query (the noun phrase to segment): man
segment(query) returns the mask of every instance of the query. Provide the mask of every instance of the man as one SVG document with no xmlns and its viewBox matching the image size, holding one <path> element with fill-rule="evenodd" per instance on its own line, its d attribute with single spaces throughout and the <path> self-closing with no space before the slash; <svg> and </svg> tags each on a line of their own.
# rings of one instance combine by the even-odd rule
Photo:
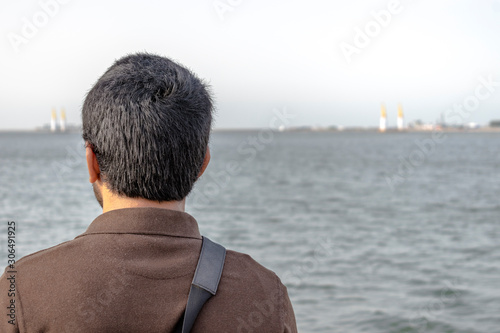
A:
<svg viewBox="0 0 500 333">
<path fill-rule="evenodd" d="M 183 316 L 202 243 L 196 220 L 184 211 L 186 198 L 198 177 L 202 175 L 210 160 L 208 144 L 212 118 L 212 101 L 205 85 L 190 71 L 169 59 L 149 54 L 137 54 L 124 57 L 111 66 L 88 93 L 82 111 L 83 129 L 89 178 L 103 213 L 92 222 L 86 232 L 72 240 L 25 257 L 15 264 L 14 295 L 8 269 L 0 279 L 0 305 L 4 314 L 0 323 L 0 332 L 93 332 L 171 332 Z M 277 276 L 244 254 L 227 251 L 224 267 L 216 295 L 204 305 L 196 320 L 192 332 L 296 332 L 294 313 L 285 288 Z"/>
</svg>

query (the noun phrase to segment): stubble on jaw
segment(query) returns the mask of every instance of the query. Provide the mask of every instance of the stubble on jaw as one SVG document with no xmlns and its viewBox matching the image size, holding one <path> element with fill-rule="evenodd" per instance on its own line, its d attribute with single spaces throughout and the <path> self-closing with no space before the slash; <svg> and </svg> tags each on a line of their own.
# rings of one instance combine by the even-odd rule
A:
<svg viewBox="0 0 500 333">
<path fill-rule="evenodd" d="M 103 207 L 103 202 L 102 193 L 100 188 L 95 181 L 92 185 L 94 194 L 97 201 L 101 207 L 102 209 Z"/>
</svg>

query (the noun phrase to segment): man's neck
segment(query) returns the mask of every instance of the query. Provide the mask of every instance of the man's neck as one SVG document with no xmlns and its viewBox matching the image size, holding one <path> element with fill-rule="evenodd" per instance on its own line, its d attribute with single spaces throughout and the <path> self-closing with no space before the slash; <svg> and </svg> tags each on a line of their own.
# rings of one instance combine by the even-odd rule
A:
<svg viewBox="0 0 500 333">
<path fill-rule="evenodd" d="M 134 208 L 147 207 L 160 208 L 185 212 L 185 198 L 181 201 L 175 201 L 163 202 L 153 201 L 141 198 L 133 198 L 113 196 L 111 197 L 105 197 L 103 201 L 103 213 L 113 210 L 127 208 Z"/>
</svg>

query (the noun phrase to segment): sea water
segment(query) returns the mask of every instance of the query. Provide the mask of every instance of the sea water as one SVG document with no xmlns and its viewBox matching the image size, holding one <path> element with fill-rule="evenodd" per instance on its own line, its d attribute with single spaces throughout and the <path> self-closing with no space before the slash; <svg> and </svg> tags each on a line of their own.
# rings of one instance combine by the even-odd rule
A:
<svg viewBox="0 0 500 333">
<path fill-rule="evenodd" d="M 432 133 L 310 132 L 233 131 L 214 133 L 211 142 L 212 161 L 206 173 L 196 185 L 187 202 L 187 211 L 198 220 L 201 232 L 230 249 L 247 253 L 277 274 L 286 285 L 295 310 L 299 332 L 485 332 L 500 332 L 500 133 L 446 133 L 434 138 Z M 0 133 L 0 254 L 7 266 L 7 221 L 17 221 L 17 257 L 22 256 L 73 238 L 82 233 L 100 212 L 88 180 L 83 143 L 79 134 L 22 133 Z M 257 332 L 264 332 L 257 321 L 259 314 L 245 320 Z"/>
</svg>

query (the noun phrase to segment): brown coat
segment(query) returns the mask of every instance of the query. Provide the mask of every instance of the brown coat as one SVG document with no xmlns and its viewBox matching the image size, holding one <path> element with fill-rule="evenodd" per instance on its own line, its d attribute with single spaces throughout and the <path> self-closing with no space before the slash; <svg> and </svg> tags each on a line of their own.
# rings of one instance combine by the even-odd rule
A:
<svg viewBox="0 0 500 333">
<path fill-rule="evenodd" d="M 32 333 L 45 332 L 55 333 L 102 332 L 171 332 L 184 311 L 192 279 L 201 247 L 201 238 L 196 220 L 186 213 L 157 208 L 127 208 L 108 212 L 97 217 L 83 234 L 70 241 L 25 257 L 16 263 L 15 286 L 15 297 L 8 296 L 10 274 L 5 272 L 0 281 L 0 306 L 2 310 L 0 329 L 1 333 L 22 332 Z M 192 331 L 197 332 L 297 332 L 294 313 L 285 287 L 276 275 L 259 264 L 247 255 L 228 250 L 225 264 L 217 295 L 208 301 L 200 313 Z M 8 309 L 11 299 L 15 300 L 15 325 L 9 324 Z"/>
</svg>

